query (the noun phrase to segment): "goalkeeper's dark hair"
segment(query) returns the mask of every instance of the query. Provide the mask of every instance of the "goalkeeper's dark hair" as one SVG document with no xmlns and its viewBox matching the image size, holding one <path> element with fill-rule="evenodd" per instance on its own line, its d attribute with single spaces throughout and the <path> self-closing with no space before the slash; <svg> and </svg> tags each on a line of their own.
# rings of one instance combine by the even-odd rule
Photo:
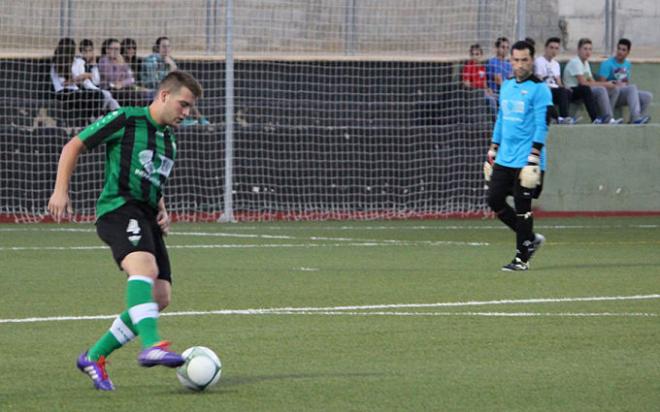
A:
<svg viewBox="0 0 660 412">
<path fill-rule="evenodd" d="M 178 70 L 175 70 L 168 73 L 163 80 L 159 83 L 158 91 L 167 90 L 172 93 L 176 93 L 183 87 L 188 88 L 196 98 L 201 97 L 203 91 L 199 82 L 190 74 L 186 72 Z"/>
<path fill-rule="evenodd" d="M 533 59 L 535 53 L 535 49 L 534 46 L 527 41 L 523 40 L 520 40 L 513 44 L 512 48 L 511 46 L 511 51 L 516 50 L 529 50 L 530 55 Z"/>
</svg>

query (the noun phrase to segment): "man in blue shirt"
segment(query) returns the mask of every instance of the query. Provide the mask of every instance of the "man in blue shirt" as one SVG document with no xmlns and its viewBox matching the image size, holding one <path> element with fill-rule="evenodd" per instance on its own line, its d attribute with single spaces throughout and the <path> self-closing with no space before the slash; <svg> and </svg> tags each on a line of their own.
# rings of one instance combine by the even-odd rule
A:
<svg viewBox="0 0 660 412">
<path fill-rule="evenodd" d="M 622 38 L 618 41 L 616 54 L 602 63 L 599 69 L 598 76 L 599 80 L 612 82 L 616 85 L 619 92 L 611 102 L 612 108 L 628 105 L 630 113 L 630 122 L 634 124 L 644 124 L 649 122 L 650 118 L 647 114 L 648 107 L 650 106 L 653 96 L 650 92 L 638 90 L 636 86 L 630 83 L 632 66 L 627 57 L 630 53 L 631 45 L 630 39 Z"/>
<path fill-rule="evenodd" d="M 487 60 L 486 66 L 487 82 L 488 87 L 496 94 L 498 94 L 502 83 L 512 75 L 512 67 L 510 62 L 508 61 L 507 56 L 509 49 L 509 40 L 505 37 L 498 37 L 495 43 L 495 47 L 496 55 L 493 57 Z"/>
<path fill-rule="evenodd" d="M 524 41 L 518 41 L 512 47 L 511 56 L 514 78 L 505 81 L 501 87 L 499 99 L 500 106 L 484 168 L 485 177 L 488 185 L 487 202 L 499 219 L 516 233 L 516 255 L 510 263 L 501 268 L 506 271 L 523 271 L 529 269 L 529 261 L 545 240 L 544 236 L 533 233 L 532 198 L 539 198 L 542 188 L 543 169 L 545 171 L 545 142 L 548 129 L 549 117 L 553 106 L 551 93 L 547 84 L 533 75 L 534 47 Z M 515 210 L 506 201 L 506 197 L 513 195 Z"/>
</svg>

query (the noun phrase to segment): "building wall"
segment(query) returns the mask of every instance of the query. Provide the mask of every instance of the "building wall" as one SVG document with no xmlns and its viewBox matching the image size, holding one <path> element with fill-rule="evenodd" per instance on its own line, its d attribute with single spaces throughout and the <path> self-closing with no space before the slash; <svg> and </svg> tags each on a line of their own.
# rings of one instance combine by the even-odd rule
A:
<svg viewBox="0 0 660 412">
<path fill-rule="evenodd" d="M 567 43 L 565 47 L 571 51 L 575 49 L 579 38 L 588 37 L 592 39 L 595 51 L 600 54 L 610 54 L 613 49 L 618 38 L 625 37 L 631 39 L 633 46 L 633 56 L 641 58 L 660 58 L 660 50 L 658 46 L 660 40 L 660 3 L 656 0 L 606 0 L 596 1 L 554 0 L 557 4 L 558 19 L 565 22 L 567 27 L 566 34 Z"/>
</svg>

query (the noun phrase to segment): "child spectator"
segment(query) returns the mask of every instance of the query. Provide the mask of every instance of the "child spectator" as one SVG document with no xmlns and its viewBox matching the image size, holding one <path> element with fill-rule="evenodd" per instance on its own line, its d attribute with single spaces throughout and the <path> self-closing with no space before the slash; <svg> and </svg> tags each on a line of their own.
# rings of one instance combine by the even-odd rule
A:
<svg viewBox="0 0 660 412">
<path fill-rule="evenodd" d="M 96 62 L 96 58 L 94 52 L 94 46 L 92 41 L 88 39 L 83 39 L 79 45 L 79 50 L 82 56 L 76 56 L 73 63 L 72 71 L 74 78 L 82 80 L 81 87 L 87 90 L 98 90 L 103 94 L 104 100 L 104 109 L 111 111 L 115 110 L 120 107 L 119 103 L 115 100 L 109 91 L 99 89 L 100 81 L 100 74 Z"/>
<path fill-rule="evenodd" d="M 461 77 L 464 86 L 469 89 L 473 89 L 482 90 L 483 95 L 492 111 L 496 114 L 497 106 L 497 101 L 491 89 L 488 88 L 486 78 L 486 66 L 482 63 L 483 55 L 483 50 L 479 44 L 474 44 L 470 46 L 470 58 L 462 68 Z"/>
<path fill-rule="evenodd" d="M 512 67 L 507 57 L 509 52 L 509 40 L 505 37 L 500 37 L 496 39 L 495 46 L 496 55 L 488 60 L 486 65 L 487 71 L 487 82 L 488 86 L 495 94 L 499 94 L 499 90 L 501 85 L 504 81 L 512 76 Z"/>
</svg>

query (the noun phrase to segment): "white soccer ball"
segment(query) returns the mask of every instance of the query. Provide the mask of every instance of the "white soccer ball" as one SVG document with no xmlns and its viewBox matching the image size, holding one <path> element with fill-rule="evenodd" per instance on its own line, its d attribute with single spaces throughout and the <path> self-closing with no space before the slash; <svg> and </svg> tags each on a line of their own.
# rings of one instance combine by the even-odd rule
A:
<svg viewBox="0 0 660 412">
<path fill-rule="evenodd" d="M 176 374 L 181 384 L 190 389 L 197 391 L 202 391 L 217 383 L 220 378 L 222 370 L 222 365 L 218 356 L 209 348 L 202 346 L 194 346 L 185 350 L 182 355 L 186 361 L 183 365 L 176 369 Z"/>
</svg>

